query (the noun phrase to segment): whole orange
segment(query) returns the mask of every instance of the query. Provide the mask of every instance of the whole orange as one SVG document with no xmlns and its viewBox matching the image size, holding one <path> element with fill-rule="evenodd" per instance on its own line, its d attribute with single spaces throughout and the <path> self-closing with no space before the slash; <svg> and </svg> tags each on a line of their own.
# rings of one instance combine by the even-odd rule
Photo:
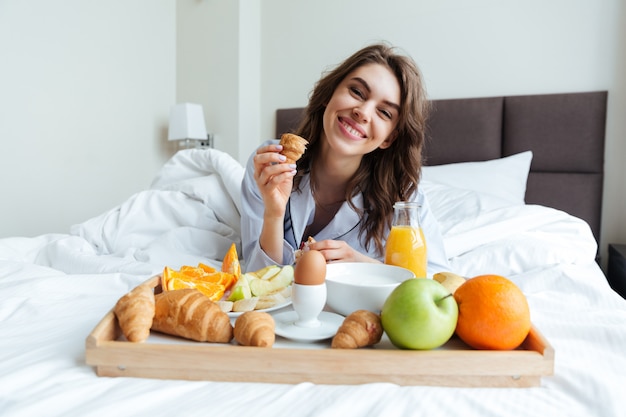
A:
<svg viewBox="0 0 626 417">
<path fill-rule="evenodd" d="M 518 286 L 507 278 L 497 275 L 481 275 L 468 280 L 459 287 L 454 294 L 459 310 L 456 333 L 466 344 L 477 349 L 508 350 L 517 348 L 524 340 L 528 334 L 531 326 L 529 306 L 526 297 Z"/>
</svg>

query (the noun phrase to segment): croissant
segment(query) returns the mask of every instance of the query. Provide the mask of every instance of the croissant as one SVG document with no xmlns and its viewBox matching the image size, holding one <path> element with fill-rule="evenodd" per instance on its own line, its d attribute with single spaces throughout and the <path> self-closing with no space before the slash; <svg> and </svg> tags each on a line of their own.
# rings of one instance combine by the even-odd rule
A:
<svg viewBox="0 0 626 417">
<path fill-rule="evenodd" d="M 202 342 L 229 343 L 233 338 L 233 329 L 228 315 L 220 309 L 220 307 L 197 289 L 190 288 L 163 292 L 155 296 L 155 314 L 152 329 L 164 333 Z"/>
<path fill-rule="evenodd" d="M 240 344 L 245 346 L 272 347 L 275 340 L 275 323 L 273 317 L 269 314 L 265 312 L 255 311 L 248 311 L 239 316 L 235 321 L 234 330 L 234 336 L 236 341 Z"/>
<path fill-rule="evenodd" d="M 284 133 L 281 137 L 280 143 L 279 144 L 283 146 L 283 150 L 280 152 L 287 158 L 285 162 L 292 164 L 296 162 L 302 156 L 306 149 L 306 145 L 309 144 L 307 140 L 297 135 L 289 133 Z"/>
<path fill-rule="evenodd" d="M 331 348 L 338 348 L 351 349 L 373 345 L 377 343 L 381 340 L 383 332 L 380 316 L 370 311 L 364 310 L 357 310 L 346 317 L 333 338 L 331 344 Z"/>
<path fill-rule="evenodd" d="M 139 285 L 123 296 L 118 300 L 114 308 L 114 313 L 116 316 L 123 334 L 131 342 L 144 342 L 149 336 L 155 312 L 155 297 L 152 288 L 146 285 Z"/>
</svg>

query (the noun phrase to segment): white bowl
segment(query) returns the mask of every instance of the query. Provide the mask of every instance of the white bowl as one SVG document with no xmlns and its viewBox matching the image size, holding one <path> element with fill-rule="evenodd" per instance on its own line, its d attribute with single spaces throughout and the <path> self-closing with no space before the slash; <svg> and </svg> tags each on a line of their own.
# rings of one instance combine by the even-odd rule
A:
<svg viewBox="0 0 626 417">
<path fill-rule="evenodd" d="M 401 282 L 415 277 L 414 273 L 407 269 L 386 264 L 364 263 L 332 263 L 327 265 L 326 281 L 327 287 L 327 306 L 337 313 L 346 316 L 359 309 L 363 309 L 379 313 L 385 301 L 389 295 Z"/>
</svg>

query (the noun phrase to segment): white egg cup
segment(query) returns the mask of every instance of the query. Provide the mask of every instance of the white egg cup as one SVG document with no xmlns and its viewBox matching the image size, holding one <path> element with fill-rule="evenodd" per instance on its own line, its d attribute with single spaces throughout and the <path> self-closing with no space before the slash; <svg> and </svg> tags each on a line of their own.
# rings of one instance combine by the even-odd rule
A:
<svg viewBox="0 0 626 417">
<path fill-rule="evenodd" d="M 327 295 L 326 282 L 322 284 L 313 285 L 293 284 L 292 289 L 292 306 L 293 310 L 287 311 L 274 315 L 276 326 L 275 331 L 277 335 L 294 340 L 307 342 L 316 341 L 332 338 L 336 333 L 343 321 L 344 317 L 333 312 L 323 311 L 326 303 Z"/>
<path fill-rule="evenodd" d="M 313 285 L 293 284 L 292 291 L 292 307 L 299 317 L 294 323 L 296 326 L 310 328 L 320 327 L 322 323 L 318 318 L 326 303 L 327 293 L 326 283 Z"/>
</svg>

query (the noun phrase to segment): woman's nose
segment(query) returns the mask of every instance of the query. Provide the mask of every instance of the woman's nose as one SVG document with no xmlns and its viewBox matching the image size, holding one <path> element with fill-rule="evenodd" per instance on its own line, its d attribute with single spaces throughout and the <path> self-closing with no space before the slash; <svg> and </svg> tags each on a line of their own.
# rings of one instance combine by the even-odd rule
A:
<svg viewBox="0 0 626 417">
<path fill-rule="evenodd" d="M 366 102 L 362 103 L 361 104 L 361 105 L 354 107 L 353 112 L 355 119 L 361 122 L 366 122 L 370 120 L 371 116 L 371 112 L 373 111 L 372 106 Z"/>
</svg>

